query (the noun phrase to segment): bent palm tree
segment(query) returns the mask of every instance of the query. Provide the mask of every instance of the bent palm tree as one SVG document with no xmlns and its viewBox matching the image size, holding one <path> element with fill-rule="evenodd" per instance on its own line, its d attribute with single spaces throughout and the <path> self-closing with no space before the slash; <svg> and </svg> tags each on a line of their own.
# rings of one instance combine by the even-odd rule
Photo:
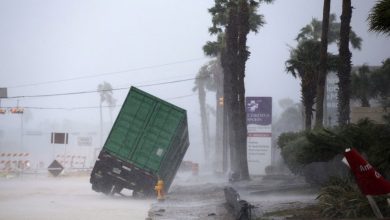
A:
<svg viewBox="0 0 390 220">
<path fill-rule="evenodd" d="M 197 75 L 195 82 L 195 86 L 192 91 L 198 91 L 198 96 L 200 108 L 201 121 L 202 131 L 202 136 L 204 151 L 204 157 L 207 163 L 209 162 L 210 151 L 211 146 L 210 142 L 209 121 L 206 106 L 206 90 L 215 90 L 216 88 L 215 82 L 212 70 L 214 64 L 215 65 L 216 61 L 211 61 L 206 65 L 202 66 Z"/>
<path fill-rule="evenodd" d="M 101 83 L 103 84 L 99 84 L 97 90 L 100 95 L 100 106 L 99 104 L 100 110 L 100 146 L 102 146 L 103 130 L 103 125 L 102 106 L 103 102 L 107 102 L 109 106 L 110 110 L 110 119 L 112 124 L 112 109 L 115 107 L 116 101 L 113 97 L 112 87 L 110 83 L 106 82 Z"/>
<path fill-rule="evenodd" d="M 315 102 L 316 92 L 316 88 L 317 76 L 319 65 L 319 56 L 320 42 L 313 40 L 300 41 L 296 49 L 290 49 L 290 59 L 286 61 L 286 71 L 291 74 L 296 78 L 301 78 L 301 100 L 304 108 L 305 118 L 305 129 L 310 130 L 311 128 L 313 112 L 313 106 Z M 338 57 L 329 53 L 328 54 L 329 61 L 327 66 L 327 70 L 335 70 Z"/>
<path fill-rule="evenodd" d="M 305 129 L 310 131 L 312 122 L 312 115 L 314 102 L 316 95 L 316 86 L 318 67 L 318 61 L 319 55 L 318 51 L 320 46 L 318 42 L 311 40 L 306 40 L 308 41 L 303 41 L 298 44 L 297 48 L 290 51 L 290 59 L 286 61 L 286 71 L 292 74 L 296 79 L 298 76 L 301 80 L 301 100 L 304 107 L 305 121 Z"/>
<path fill-rule="evenodd" d="M 295 40 L 299 41 L 297 42 L 308 40 L 314 40 L 320 42 L 321 42 L 321 37 L 322 21 L 315 18 L 313 18 L 311 22 L 302 28 L 301 29 Z M 331 44 L 336 43 L 338 46 L 340 42 L 340 32 L 341 22 L 337 22 L 336 20 L 337 16 L 334 14 L 330 14 L 329 17 L 328 43 L 329 44 Z M 350 37 L 350 41 L 352 48 L 357 49 L 361 49 L 361 45 L 362 39 L 352 30 L 350 30 L 349 37 Z"/>
<path fill-rule="evenodd" d="M 369 24 L 369 30 L 372 31 L 385 34 L 390 35 L 390 0 L 378 0 L 376 4 L 371 10 L 368 18 Z"/>
</svg>

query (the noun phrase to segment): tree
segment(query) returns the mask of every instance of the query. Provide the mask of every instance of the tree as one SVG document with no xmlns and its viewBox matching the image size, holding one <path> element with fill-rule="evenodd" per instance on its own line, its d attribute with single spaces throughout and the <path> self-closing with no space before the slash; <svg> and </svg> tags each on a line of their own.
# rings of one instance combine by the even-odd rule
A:
<svg viewBox="0 0 390 220">
<path fill-rule="evenodd" d="M 299 42 L 309 40 L 313 40 L 318 42 L 322 42 L 321 41 L 322 21 L 315 18 L 313 18 L 310 23 L 303 27 L 300 31 L 295 40 Z M 341 23 L 336 21 L 337 15 L 332 13 L 329 17 L 328 41 L 328 45 L 335 43 L 338 45 L 340 44 L 340 31 Z M 361 46 L 362 40 L 351 28 L 349 36 L 352 48 L 357 49 L 361 49 Z"/>
<path fill-rule="evenodd" d="M 246 61 L 249 57 L 249 52 L 246 44 L 247 38 L 247 34 L 251 31 L 257 32 L 259 27 L 264 24 L 263 17 L 257 13 L 257 8 L 261 2 L 269 3 L 273 0 L 215 0 L 215 5 L 209 11 L 212 15 L 213 26 L 209 30 L 211 34 L 217 34 L 218 38 L 216 42 L 208 42 L 204 48 L 206 53 L 213 54 L 220 54 L 221 58 L 221 63 L 224 73 L 224 100 L 225 112 L 227 119 L 228 128 L 231 157 L 232 155 L 231 164 L 232 171 L 240 174 L 241 179 L 249 179 L 249 175 L 247 162 L 246 143 L 247 134 L 246 125 L 245 98 L 245 87 L 244 82 Z M 218 53 L 211 49 L 218 48 Z M 209 52 L 214 51 L 214 53 Z"/>
<path fill-rule="evenodd" d="M 328 40 L 329 19 L 330 9 L 330 0 L 324 0 L 323 14 L 322 27 L 321 38 L 320 57 L 320 61 L 317 82 L 317 87 L 316 112 L 316 116 L 315 127 L 320 129 L 323 125 L 323 112 L 324 94 L 326 75 L 327 54 Z"/>
<path fill-rule="evenodd" d="M 370 107 L 369 99 L 374 97 L 374 92 L 372 83 L 370 77 L 370 71 L 368 67 L 369 66 L 364 65 L 361 67 L 355 72 L 351 75 L 351 98 L 353 99 L 360 100 L 361 106 L 364 107 Z"/>
<path fill-rule="evenodd" d="M 384 61 L 382 66 L 378 69 L 372 72 L 371 79 L 370 81 L 372 82 L 374 90 L 373 93 L 374 93 L 376 97 L 378 97 L 381 101 L 384 107 L 390 107 L 390 58 L 389 58 Z"/>
<path fill-rule="evenodd" d="M 204 148 L 204 154 L 206 162 L 210 161 L 209 160 L 210 150 L 211 146 L 210 142 L 209 121 L 207 113 L 206 102 L 206 90 L 215 90 L 216 88 L 215 82 L 212 70 L 212 66 L 217 64 L 216 63 L 216 59 L 201 67 L 197 75 L 195 82 L 195 86 L 192 91 L 198 91 L 198 95 L 200 107 L 201 120 L 202 130 L 202 136 Z"/>
<path fill-rule="evenodd" d="M 107 102 L 109 106 L 110 112 L 110 119 L 112 124 L 112 109 L 115 107 L 116 101 L 115 97 L 114 99 L 113 96 L 112 87 L 110 83 L 104 81 L 103 83 L 99 84 L 97 90 L 100 95 L 100 103 L 99 107 L 100 111 L 100 146 L 102 146 L 103 130 L 103 125 L 102 106 L 103 102 Z"/>
<path fill-rule="evenodd" d="M 311 22 L 307 25 L 302 28 L 296 38 L 297 41 L 300 42 L 311 40 L 316 42 L 321 43 L 322 26 L 322 21 L 316 20 L 318 19 L 313 18 Z M 336 14 L 329 14 L 329 24 L 327 38 L 327 43 L 330 44 L 335 43 L 340 45 L 340 33 L 341 23 L 336 21 Z M 360 49 L 362 40 L 354 31 L 350 30 L 349 35 L 350 43 L 353 49 Z M 338 61 L 335 60 L 335 55 L 328 53 L 327 60 L 326 69 L 334 71 L 334 65 L 337 65 Z M 321 90 L 322 101 L 320 101 L 321 97 L 317 97 L 316 108 L 317 109 L 316 116 L 318 115 L 318 102 L 323 103 L 323 99 L 324 90 L 326 75 L 326 71 L 324 76 L 320 79 L 324 85 L 322 88 L 321 89 L 317 88 L 316 91 Z M 321 104 L 319 109 L 320 113 L 323 112 L 323 105 Z M 313 56 L 313 59 L 317 57 L 319 56 Z M 320 121 L 323 121 L 323 115 Z M 320 69 L 318 68 L 317 75 Z M 317 122 L 317 116 L 316 119 Z"/>
<path fill-rule="evenodd" d="M 295 78 L 300 78 L 301 82 L 301 98 L 302 104 L 304 108 L 305 118 L 305 129 L 310 130 L 311 128 L 313 112 L 313 106 L 315 102 L 316 94 L 317 90 L 316 89 L 317 76 L 319 63 L 319 56 L 320 42 L 312 39 L 308 39 L 299 41 L 297 48 L 290 49 L 290 58 L 286 62 L 286 69 L 287 73 L 291 73 Z M 338 56 L 328 53 L 327 71 L 333 71 L 337 69 L 337 64 Z"/>
<path fill-rule="evenodd" d="M 301 100 L 304 108 L 305 122 L 305 130 L 311 130 L 313 106 L 315 101 L 316 93 L 316 86 L 318 66 L 318 59 L 319 42 L 311 40 L 307 40 L 299 43 L 296 49 L 292 49 L 290 52 L 290 59 L 286 61 L 286 71 L 292 74 L 295 78 L 299 77 L 301 80 Z"/>
<path fill-rule="evenodd" d="M 338 100 L 338 121 L 340 125 L 345 125 L 349 123 L 350 119 L 349 117 L 350 113 L 350 89 L 351 67 L 351 59 L 352 55 L 349 49 L 349 39 L 351 27 L 350 28 L 350 23 L 352 15 L 352 11 L 351 0 L 343 0 L 342 7 L 342 13 L 340 17 L 341 19 L 340 33 L 339 56 L 340 60 L 337 74 L 339 79 Z"/>
<path fill-rule="evenodd" d="M 369 24 L 369 30 L 372 31 L 385 34 L 390 35 L 390 12 L 389 14 L 390 8 L 390 0 L 379 0 L 371 10 L 368 18 Z"/>
<path fill-rule="evenodd" d="M 303 129 L 302 119 L 302 107 L 301 103 L 294 103 L 294 101 L 288 98 L 287 99 L 283 99 L 278 102 L 280 107 L 282 111 L 279 117 L 275 120 L 273 120 L 274 122 L 272 126 L 272 131 L 273 137 L 274 137 L 278 138 L 280 134 L 287 132 L 293 132 L 298 130 L 299 131 Z"/>
</svg>

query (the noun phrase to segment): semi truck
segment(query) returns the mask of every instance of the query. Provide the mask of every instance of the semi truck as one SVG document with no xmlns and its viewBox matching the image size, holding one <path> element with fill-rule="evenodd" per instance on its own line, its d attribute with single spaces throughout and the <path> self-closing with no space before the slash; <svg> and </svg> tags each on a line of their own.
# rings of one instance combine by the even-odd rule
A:
<svg viewBox="0 0 390 220">
<path fill-rule="evenodd" d="M 101 150 L 91 173 L 90 182 L 94 191 L 109 194 L 121 193 L 122 189 L 127 189 L 132 190 L 133 195 L 151 195 L 158 180 L 164 180 L 164 191 L 167 192 L 174 178 L 189 145 L 188 127 L 186 110 L 183 109 L 145 92 L 135 87 L 131 87 L 108 136 Z"/>
</svg>

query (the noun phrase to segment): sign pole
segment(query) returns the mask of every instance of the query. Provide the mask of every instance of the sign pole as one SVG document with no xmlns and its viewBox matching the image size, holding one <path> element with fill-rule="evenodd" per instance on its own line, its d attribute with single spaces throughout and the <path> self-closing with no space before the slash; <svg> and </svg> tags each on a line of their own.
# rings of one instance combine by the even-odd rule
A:
<svg viewBox="0 0 390 220">
<path fill-rule="evenodd" d="M 383 219 L 383 216 L 377 204 L 372 196 L 375 195 L 382 195 L 389 194 L 390 190 L 390 182 L 383 178 L 380 173 L 377 172 L 374 167 L 367 162 L 358 152 L 357 150 L 348 148 L 345 151 L 344 155 L 351 169 L 355 176 L 357 184 L 362 192 L 366 197 L 377 219 Z"/>
<path fill-rule="evenodd" d="M 387 194 L 388 198 L 386 199 L 389 207 L 390 207 L 390 193 Z"/>
<path fill-rule="evenodd" d="M 52 132 L 51 134 L 51 138 L 52 150 L 52 158 L 54 161 L 55 157 L 55 151 L 54 138 L 54 134 L 56 133 Z"/>
<path fill-rule="evenodd" d="M 377 205 L 377 204 L 371 195 L 366 195 L 366 199 L 367 198 L 370 205 L 376 217 L 376 218 L 381 219 L 383 219 L 384 218 L 380 210 Z"/>
</svg>

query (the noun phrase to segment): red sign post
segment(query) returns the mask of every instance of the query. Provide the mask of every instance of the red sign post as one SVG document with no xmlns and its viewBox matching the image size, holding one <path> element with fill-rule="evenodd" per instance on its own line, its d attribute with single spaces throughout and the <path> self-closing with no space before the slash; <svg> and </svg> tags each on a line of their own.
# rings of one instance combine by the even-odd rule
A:
<svg viewBox="0 0 390 220">
<path fill-rule="evenodd" d="M 356 150 L 352 148 L 353 149 L 346 149 L 344 155 L 347 160 L 350 167 L 355 176 L 356 181 L 362 193 L 367 196 L 367 198 L 377 218 L 383 218 L 381 213 L 375 202 L 371 196 L 374 195 L 382 195 L 390 193 L 390 182 L 385 179 L 380 173 L 375 170 L 373 166 L 368 163 Z"/>
</svg>

